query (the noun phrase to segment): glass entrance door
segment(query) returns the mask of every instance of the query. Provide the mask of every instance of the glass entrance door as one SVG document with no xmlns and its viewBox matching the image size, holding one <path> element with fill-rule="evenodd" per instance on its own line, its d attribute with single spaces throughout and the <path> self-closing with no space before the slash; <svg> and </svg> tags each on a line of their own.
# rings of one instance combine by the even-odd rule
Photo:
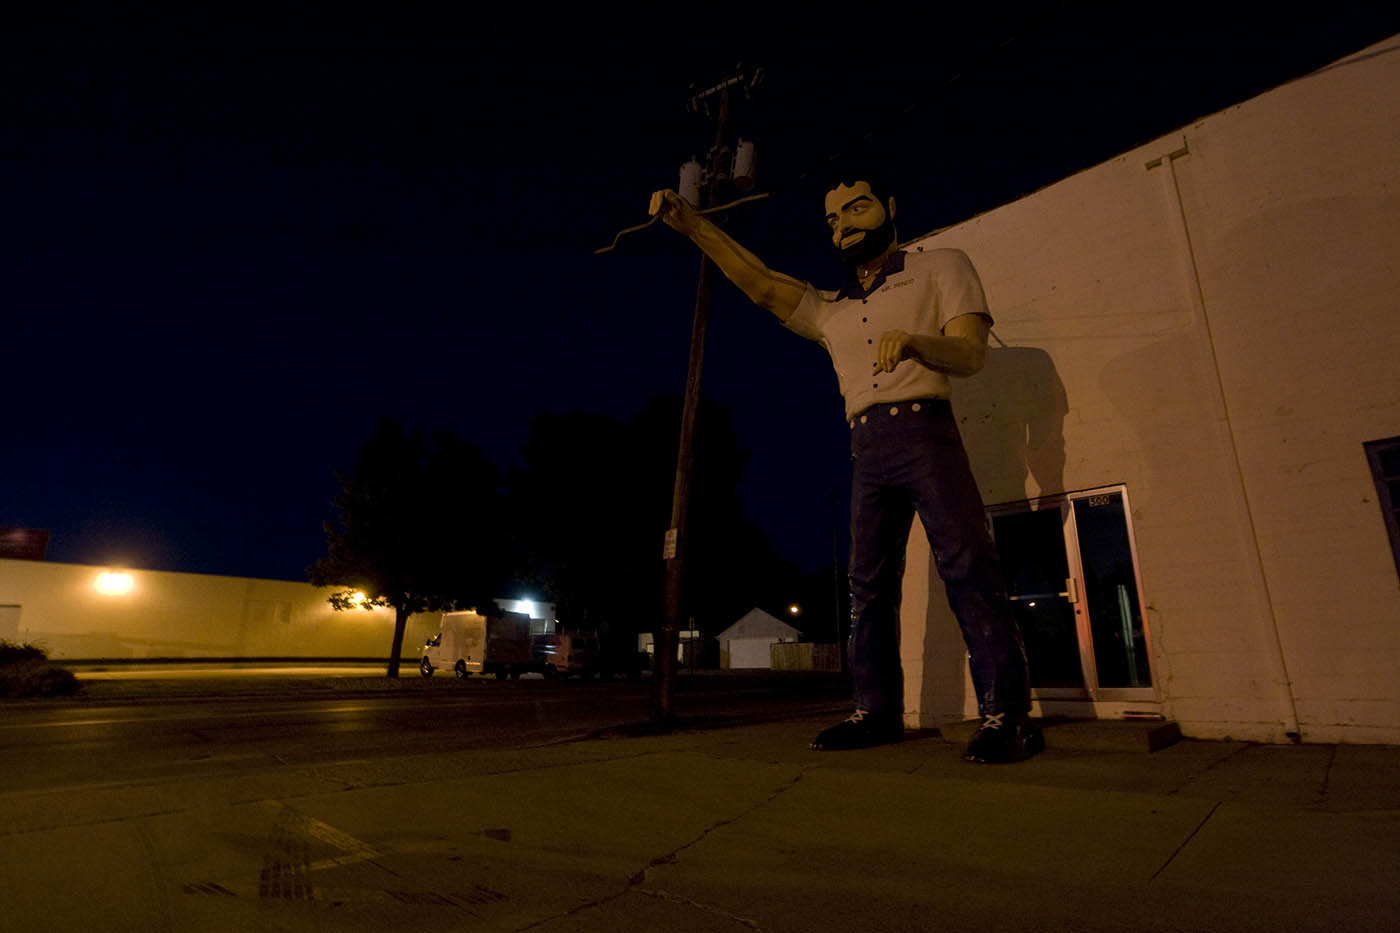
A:
<svg viewBox="0 0 1400 933">
<path fill-rule="evenodd" d="M 1084 595 L 1083 607 L 1087 618 L 1097 688 L 1101 691 L 1152 687 L 1152 681 L 1146 635 L 1139 598 L 1138 581 L 1123 492 L 1115 491 L 1074 498 L 1072 504 Z"/>
<path fill-rule="evenodd" d="M 993 535 L 1001 558 L 1009 598 L 1027 650 L 1033 692 L 1037 697 L 1139 700 L 1154 698 L 1148 634 L 1144 620 L 1125 488 L 1112 488 L 1005 505 L 989 510 Z"/>
<path fill-rule="evenodd" d="M 1064 529 L 1065 512 L 1055 502 L 1038 509 L 993 516 L 993 533 L 1000 556 L 1009 599 L 1026 647 L 1032 687 L 1083 694 L 1086 682 L 1082 663 L 1077 626 L 1075 588 L 1070 572 Z"/>
</svg>

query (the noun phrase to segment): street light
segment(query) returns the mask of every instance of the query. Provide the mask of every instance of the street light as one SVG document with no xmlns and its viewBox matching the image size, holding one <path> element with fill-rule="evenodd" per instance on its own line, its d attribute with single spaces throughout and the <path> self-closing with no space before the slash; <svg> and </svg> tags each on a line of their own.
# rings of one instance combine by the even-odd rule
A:
<svg viewBox="0 0 1400 933">
<path fill-rule="evenodd" d="M 94 582 L 95 589 L 101 594 L 111 596 L 127 595 L 134 590 L 134 576 L 129 572 L 104 571 L 99 573 Z"/>
</svg>

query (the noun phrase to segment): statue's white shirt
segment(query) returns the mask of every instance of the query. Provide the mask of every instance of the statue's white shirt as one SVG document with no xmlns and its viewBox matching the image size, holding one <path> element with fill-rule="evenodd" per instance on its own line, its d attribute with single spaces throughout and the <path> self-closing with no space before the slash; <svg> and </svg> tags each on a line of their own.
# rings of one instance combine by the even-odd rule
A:
<svg viewBox="0 0 1400 933">
<path fill-rule="evenodd" d="M 804 296 L 785 325 L 796 333 L 823 344 L 831 356 L 849 419 L 874 404 L 884 404 L 919 398 L 948 398 L 952 389 L 948 376 L 911 359 L 902 360 L 893 373 L 875 372 L 880 338 L 884 332 L 897 329 L 912 334 L 939 335 L 950 320 L 965 314 L 980 314 L 992 322 L 980 280 L 968 257 L 960 250 L 913 248 L 892 253 L 868 291 L 854 285 L 837 292 L 820 291 L 808 284 Z"/>
</svg>

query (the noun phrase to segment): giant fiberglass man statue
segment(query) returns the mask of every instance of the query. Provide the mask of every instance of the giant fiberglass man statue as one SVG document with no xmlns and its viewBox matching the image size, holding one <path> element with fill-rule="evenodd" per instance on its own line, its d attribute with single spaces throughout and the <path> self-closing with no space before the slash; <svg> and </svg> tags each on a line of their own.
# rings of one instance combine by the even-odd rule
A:
<svg viewBox="0 0 1400 933">
<path fill-rule="evenodd" d="M 903 681 L 899 652 L 898 621 L 906 543 L 914 515 L 920 517 L 968 648 L 982 722 L 963 755 L 972 762 L 1018 762 L 1044 747 L 1040 731 L 1026 719 L 1030 708 L 1026 655 L 1005 595 L 998 559 L 985 525 L 983 505 L 949 404 L 950 376 L 969 376 L 982 369 L 991 319 L 977 274 L 964 252 L 953 249 L 897 249 L 894 199 L 876 178 L 860 174 L 837 179 L 825 196 L 825 217 L 847 278 L 840 291 L 826 292 L 769 268 L 670 189 L 653 193 L 649 211 L 689 238 L 749 297 L 797 334 L 823 344 L 833 360 L 850 428 L 852 464 L 851 558 L 849 568 L 852 619 L 848 650 L 854 690 L 855 713 L 814 738 L 813 749 L 858 749 L 901 740 Z"/>
</svg>

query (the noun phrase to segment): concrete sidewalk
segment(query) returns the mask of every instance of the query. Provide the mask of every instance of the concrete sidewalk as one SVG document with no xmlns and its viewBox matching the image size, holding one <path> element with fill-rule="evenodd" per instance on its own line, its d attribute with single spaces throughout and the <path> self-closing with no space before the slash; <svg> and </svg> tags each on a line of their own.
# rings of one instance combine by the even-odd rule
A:
<svg viewBox="0 0 1400 933">
<path fill-rule="evenodd" d="M 810 752 L 806 743 L 828 720 L 791 720 L 726 728 L 697 728 L 656 737 L 605 736 L 535 748 L 259 769 L 196 782 L 94 784 L 78 791 L 0 794 L 0 869 L 4 878 L 2 930 L 382 930 L 396 925 L 451 930 L 1381 930 L 1400 926 L 1400 748 L 1371 746 L 1270 746 L 1182 741 L 1155 752 L 1102 750 L 1070 729 L 1049 729 L 1049 749 L 1034 760 L 1006 767 L 962 763 L 959 746 L 931 733 L 894 746 L 855 752 Z"/>
</svg>

